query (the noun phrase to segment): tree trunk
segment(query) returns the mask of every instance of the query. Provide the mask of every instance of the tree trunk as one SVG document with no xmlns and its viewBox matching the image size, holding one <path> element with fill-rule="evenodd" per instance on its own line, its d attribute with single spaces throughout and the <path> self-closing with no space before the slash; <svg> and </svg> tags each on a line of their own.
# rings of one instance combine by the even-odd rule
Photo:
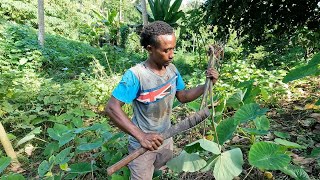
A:
<svg viewBox="0 0 320 180">
<path fill-rule="evenodd" d="M 141 0 L 142 10 L 142 16 L 143 22 L 143 26 L 146 26 L 148 23 L 147 9 L 146 6 L 146 0 Z"/>
<path fill-rule="evenodd" d="M 44 24 L 44 4 L 43 0 L 38 0 L 38 31 L 39 29 L 38 34 L 38 41 L 40 46 L 43 47 L 44 47 L 44 35 L 45 31 Z"/>
</svg>

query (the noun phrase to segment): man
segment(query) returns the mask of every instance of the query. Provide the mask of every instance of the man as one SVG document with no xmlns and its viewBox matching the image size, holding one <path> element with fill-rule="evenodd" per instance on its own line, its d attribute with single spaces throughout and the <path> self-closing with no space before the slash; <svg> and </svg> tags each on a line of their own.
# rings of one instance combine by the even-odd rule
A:
<svg viewBox="0 0 320 180">
<path fill-rule="evenodd" d="M 183 103 L 193 101 L 204 93 L 204 85 L 199 86 L 188 90 L 184 90 L 185 86 L 181 76 L 175 66 L 171 63 L 173 60 L 176 43 L 176 38 L 172 27 L 166 23 L 161 21 L 156 21 L 144 27 L 141 34 L 141 44 L 148 52 L 148 59 L 142 63 L 138 64 L 126 71 L 118 85 L 113 92 L 111 97 L 106 107 L 106 112 L 113 122 L 121 129 L 129 134 L 129 152 L 133 151 L 141 146 L 150 150 L 128 164 L 131 171 L 131 179 L 139 179 L 148 180 L 152 179 L 153 172 L 166 164 L 166 162 L 172 158 L 173 143 L 172 138 L 164 140 L 160 134 L 169 128 L 171 125 L 170 119 L 174 97 Z M 126 103 L 132 103 L 134 114 L 131 121 L 121 108 Z M 218 80 L 218 71 L 209 68 L 206 75 L 211 78 L 214 83 Z"/>
</svg>

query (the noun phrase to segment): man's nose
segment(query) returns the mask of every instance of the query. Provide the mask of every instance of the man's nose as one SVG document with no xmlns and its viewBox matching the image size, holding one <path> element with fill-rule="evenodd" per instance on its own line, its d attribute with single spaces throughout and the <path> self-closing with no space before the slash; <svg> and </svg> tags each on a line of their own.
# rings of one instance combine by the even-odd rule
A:
<svg viewBox="0 0 320 180">
<path fill-rule="evenodd" d="M 171 50 L 169 54 L 169 58 L 172 59 L 173 59 L 174 55 L 174 50 Z"/>
</svg>

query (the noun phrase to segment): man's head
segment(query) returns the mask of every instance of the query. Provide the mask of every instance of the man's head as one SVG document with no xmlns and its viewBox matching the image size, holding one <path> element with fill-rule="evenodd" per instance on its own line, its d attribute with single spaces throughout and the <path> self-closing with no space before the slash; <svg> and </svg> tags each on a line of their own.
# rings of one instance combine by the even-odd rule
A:
<svg viewBox="0 0 320 180">
<path fill-rule="evenodd" d="M 160 21 L 156 21 L 154 22 L 153 22 L 144 27 L 140 35 L 141 39 L 140 40 L 141 45 L 146 49 L 147 49 L 147 46 L 150 45 L 156 47 L 159 45 L 158 35 L 172 35 L 174 32 L 173 28 L 168 24 L 166 22 Z"/>
<path fill-rule="evenodd" d="M 156 21 L 146 26 L 145 26 L 141 34 L 141 44 L 149 53 L 149 57 L 148 59 L 152 61 L 156 64 L 160 66 L 165 66 L 170 65 L 168 64 L 172 62 L 174 55 L 174 51 L 176 44 L 176 38 L 172 27 L 168 24 L 164 22 L 160 21 Z"/>
</svg>

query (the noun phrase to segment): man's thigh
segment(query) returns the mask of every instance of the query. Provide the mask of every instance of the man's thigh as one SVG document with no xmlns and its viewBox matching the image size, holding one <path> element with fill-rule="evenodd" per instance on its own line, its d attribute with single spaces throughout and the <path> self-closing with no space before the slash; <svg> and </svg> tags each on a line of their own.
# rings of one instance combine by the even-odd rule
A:
<svg viewBox="0 0 320 180">
<path fill-rule="evenodd" d="M 154 169 L 154 163 L 156 159 L 156 154 L 150 151 L 147 151 L 147 152 L 141 155 L 140 156 L 129 163 L 128 166 L 130 170 L 131 174 L 130 179 L 133 180 L 151 180 L 153 175 Z"/>
</svg>

